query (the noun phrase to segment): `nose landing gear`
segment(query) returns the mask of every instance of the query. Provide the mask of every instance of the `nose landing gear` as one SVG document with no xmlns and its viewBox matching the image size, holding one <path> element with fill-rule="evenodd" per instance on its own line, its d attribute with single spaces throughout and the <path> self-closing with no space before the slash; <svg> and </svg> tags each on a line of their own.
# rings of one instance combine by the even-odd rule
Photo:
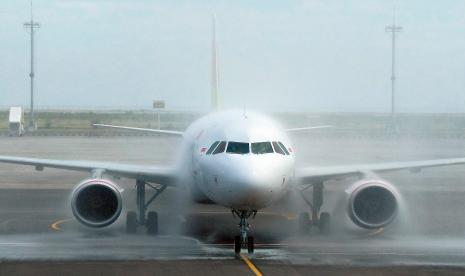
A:
<svg viewBox="0 0 465 276">
<path fill-rule="evenodd" d="M 242 247 L 246 247 L 250 255 L 254 252 L 254 240 L 253 236 L 249 236 L 248 233 L 250 226 L 247 220 L 252 216 L 253 219 L 256 215 L 258 211 L 242 210 L 236 210 L 232 210 L 232 214 L 240 218 L 239 229 L 240 227 L 240 235 L 235 236 L 234 243 L 234 250 L 236 254 L 240 254 Z"/>
</svg>

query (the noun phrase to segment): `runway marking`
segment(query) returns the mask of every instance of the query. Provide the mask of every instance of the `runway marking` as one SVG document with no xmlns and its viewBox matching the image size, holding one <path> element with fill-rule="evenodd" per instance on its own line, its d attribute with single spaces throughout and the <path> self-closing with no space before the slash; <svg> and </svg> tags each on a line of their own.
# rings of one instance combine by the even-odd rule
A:
<svg viewBox="0 0 465 276">
<path fill-rule="evenodd" d="M 58 231 L 63 231 L 60 227 L 61 224 L 65 222 L 72 220 L 70 219 L 63 219 L 59 220 L 51 224 L 50 226 L 53 230 Z"/>
<path fill-rule="evenodd" d="M 295 220 L 297 219 L 297 215 L 292 213 L 287 213 L 283 215 L 289 220 Z"/>
<path fill-rule="evenodd" d="M 241 258 L 248 266 L 256 276 L 261 276 L 263 275 L 255 265 L 243 254 L 241 254 Z"/>
<path fill-rule="evenodd" d="M 379 234 L 383 232 L 384 230 L 384 228 L 382 227 L 380 228 L 375 231 L 368 234 L 367 236 L 374 236 Z"/>
<path fill-rule="evenodd" d="M 262 247 L 288 247 L 289 245 L 290 244 L 278 243 L 255 243 L 255 246 Z M 233 244 L 231 243 L 206 243 L 203 245 L 215 247 L 216 246 L 226 247 L 227 246 L 229 247 Z"/>
</svg>

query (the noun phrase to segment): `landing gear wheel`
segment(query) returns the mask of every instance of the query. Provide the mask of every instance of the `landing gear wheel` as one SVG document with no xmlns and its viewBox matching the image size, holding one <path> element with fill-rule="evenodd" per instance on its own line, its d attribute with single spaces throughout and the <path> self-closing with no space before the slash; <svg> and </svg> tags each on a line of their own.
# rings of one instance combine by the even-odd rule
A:
<svg viewBox="0 0 465 276">
<path fill-rule="evenodd" d="M 149 235 L 157 235 L 158 233 L 158 216 L 157 212 L 150 211 L 152 212 L 148 212 L 147 218 L 146 222 L 147 232 Z"/>
<path fill-rule="evenodd" d="M 325 234 L 325 235 L 330 233 L 330 214 L 327 212 L 322 212 L 320 215 L 318 226 L 320 231 L 320 233 Z"/>
<path fill-rule="evenodd" d="M 305 235 L 309 233 L 310 223 L 309 214 L 306 212 L 299 214 L 299 233 L 303 235 Z"/>
<path fill-rule="evenodd" d="M 248 252 L 249 254 L 253 254 L 254 252 L 254 240 L 253 236 L 249 236 L 248 238 L 247 236 L 247 244 Z"/>
<path fill-rule="evenodd" d="M 137 216 L 135 212 L 131 211 L 129 212 L 127 212 L 126 225 L 126 231 L 128 234 L 132 234 L 136 233 L 137 229 Z"/>
<path fill-rule="evenodd" d="M 241 236 L 237 235 L 236 237 L 235 235 L 234 244 L 234 250 L 236 254 L 240 254 L 241 250 Z"/>
</svg>

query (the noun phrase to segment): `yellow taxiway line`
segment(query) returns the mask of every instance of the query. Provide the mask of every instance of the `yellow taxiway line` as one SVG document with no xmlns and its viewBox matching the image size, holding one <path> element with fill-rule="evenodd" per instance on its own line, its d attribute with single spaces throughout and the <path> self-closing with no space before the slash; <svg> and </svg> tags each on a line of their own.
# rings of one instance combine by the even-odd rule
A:
<svg viewBox="0 0 465 276">
<path fill-rule="evenodd" d="M 257 276 L 261 276 L 263 275 L 255 265 L 243 254 L 240 255 L 242 260 L 246 263 L 253 273 Z"/>
<path fill-rule="evenodd" d="M 72 220 L 70 219 L 63 219 L 59 220 L 51 224 L 50 226 L 53 230 L 58 231 L 63 231 L 60 227 L 61 224 L 65 222 Z"/>
<path fill-rule="evenodd" d="M 380 228 L 379 228 L 375 231 L 368 234 L 368 236 L 374 236 L 379 234 L 383 232 L 384 230 L 384 228 L 382 227 Z"/>
</svg>

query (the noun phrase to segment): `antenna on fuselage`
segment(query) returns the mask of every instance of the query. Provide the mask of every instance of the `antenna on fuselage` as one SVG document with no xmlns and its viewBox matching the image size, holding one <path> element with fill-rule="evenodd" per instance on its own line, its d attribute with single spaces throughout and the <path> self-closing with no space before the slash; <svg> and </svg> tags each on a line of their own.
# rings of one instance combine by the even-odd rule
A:
<svg viewBox="0 0 465 276">
<path fill-rule="evenodd" d="M 212 82 L 211 99 L 212 109 L 214 110 L 218 110 L 220 109 L 219 102 L 219 83 L 218 62 L 218 53 L 216 38 L 216 16 L 217 15 L 213 14 L 212 37 Z"/>
</svg>

